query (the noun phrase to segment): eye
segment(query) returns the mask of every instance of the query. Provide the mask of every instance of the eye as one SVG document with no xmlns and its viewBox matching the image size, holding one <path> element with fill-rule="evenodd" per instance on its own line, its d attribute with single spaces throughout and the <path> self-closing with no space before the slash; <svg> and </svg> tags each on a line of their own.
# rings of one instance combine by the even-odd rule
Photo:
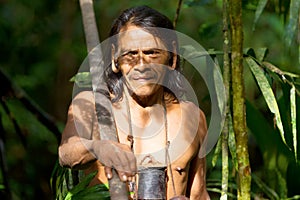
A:
<svg viewBox="0 0 300 200">
<path fill-rule="evenodd" d="M 155 57 L 160 55 L 161 53 L 161 51 L 154 49 L 149 49 L 151 50 L 147 50 L 143 51 L 144 54 L 150 56 Z"/>
<path fill-rule="evenodd" d="M 138 54 L 138 51 L 136 50 L 131 50 L 133 51 L 129 51 L 122 55 L 123 56 L 130 56 L 128 57 L 134 56 Z"/>
<path fill-rule="evenodd" d="M 117 59 L 121 62 L 129 62 L 136 58 L 138 54 L 138 51 L 136 50 L 131 50 L 123 52 L 119 58 Z"/>
<path fill-rule="evenodd" d="M 147 50 L 142 52 L 147 55 L 154 54 L 155 54 L 155 51 L 153 50 Z"/>
</svg>

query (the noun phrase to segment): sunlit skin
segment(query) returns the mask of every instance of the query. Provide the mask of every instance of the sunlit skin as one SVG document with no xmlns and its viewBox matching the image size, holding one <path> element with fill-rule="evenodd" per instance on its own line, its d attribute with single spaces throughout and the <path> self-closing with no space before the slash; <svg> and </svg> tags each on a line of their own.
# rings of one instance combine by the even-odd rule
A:
<svg viewBox="0 0 300 200">
<path fill-rule="evenodd" d="M 191 200 L 209 199 L 205 183 L 205 159 L 198 156 L 200 147 L 207 131 L 205 115 L 197 106 L 190 102 L 167 101 L 164 103 L 164 91 L 162 84 L 166 73 L 175 69 L 175 64 L 168 66 L 171 58 L 176 64 L 176 56 L 171 57 L 161 40 L 147 32 L 133 25 L 128 25 L 121 31 L 125 34 L 120 37 L 115 59 L 125 80 L 127 98 L 123 97 L 120 101 L 113 104 L 113 111 L 117 127 L 118 136 L 120 143 L 113 143 L 125 152 L 130 152 L 130 142 L 127 138 L 131 124 L 134 140 L 133 149 L 136 161 L 128 154 L 128 164 L 118 168 L 119 177 L 124 181 L 133 180 L 138 169 L 142 166 L 159 166 L 167 164 L 165 151 L 167 139 L 170 143 L 169 152 L 171 160 L 172 175 L 168 169 L 167 199 L 177 195 L 189 196 Z M 102 148 L 94 145 L 91 139 L 99 140 L 99 131 L 95 113 L 93 92 L 88 91 L 80 93 L 74 98 L 69 110 L 67 123 L 62 136 L 62 141 L 59 149 L 60 163 L 64 166 L 83 169 L 88 173 L 94 170 L 100 170 L 91 185 L 99 183 L 107 183 L 107 178 L 111 178 L 111 169 L 105 166 L 105 158 L 97 160 L 92 152 L 97 152 L 95 148 Z M 166 108 L 167 123 L 164 122 L 164 104 Z M 151 155 L 153 160 L 149 159 L 144 159 L 147 155 Z M 172 186 L 172 178 L 175 184 L 175 192 Z M 127 104 L 130 108 L 130 118 L 128 113 Z M 106 153 L 114 156 L 113 152 Z"/>
<path fill-rule="evenodd" d="M 168 63 L 168 53 L 166 48 L 159 38 L 154 37 L 149 33 L 142 30 L 134 26 L 129 26 L 122 29 L 121 30 L 119 41 L 118 59 L 121 71 L 126 82 L 128 89 L 132 91 L 137 102 L 145 107 L 148 105 L 152 105 L 161 101 L 163 92 L 161 85 L 163 82 L 164 76 L 166 72 L 166 67 Z M 176 65 L 168 67 L 173 70 Z"/>
</svg>

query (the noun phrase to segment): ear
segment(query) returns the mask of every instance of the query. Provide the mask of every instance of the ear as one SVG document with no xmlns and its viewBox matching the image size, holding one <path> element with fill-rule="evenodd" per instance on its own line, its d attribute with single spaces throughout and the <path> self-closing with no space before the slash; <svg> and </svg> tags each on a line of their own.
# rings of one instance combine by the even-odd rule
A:
<svg viewBox="0 0 300 200">
<path fill-rule="evenodd" d="M 177 62 L 177 52 L 176 43 L 174 40 L 172 43 L 173 48 L 172 55 L 172 59 L 171 57 L 172 61 L 172 66 L 170 66 L 171 70 L 175 70 Z"/>
<path fill-rule="evenodd" d="M 111 55 L 111 64 L 112 70 L 114 73 L 118 73 L 119 71 L 118 65 L 119 64 L 115 63 L 115 57 L 114 59 L 115 52 L 115 48 L 114 44 L 112 44 Z"/>
</svg>

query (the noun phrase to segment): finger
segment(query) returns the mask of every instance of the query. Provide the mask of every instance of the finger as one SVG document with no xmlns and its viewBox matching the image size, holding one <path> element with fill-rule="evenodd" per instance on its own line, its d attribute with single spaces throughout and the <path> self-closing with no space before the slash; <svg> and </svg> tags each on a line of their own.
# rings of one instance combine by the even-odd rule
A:
<svg viewBox="0 0 300 200">
<path fill-rule="evenodd" d="M 136 174 L 132 172 L 130 168 L 130 163 L 127 157 L 126 153 L 122 152 L 123 153 L 118 154 L 118 162 L 119 160 L 118 164 L 114 165 L 118 172 L 118 173 L 120 180 L 125 181 L 129 180 L 128 179 L 128 177 L 133 176 L 133 174 Z"/>
<path fill-rule="evenodd" d="M 107 178 L 110 179 L 112 178 L 112 168 L 105 166 L 104 169 L 105 169 L 105 173 Z"/>
<path fill-rule="evenodd" d="M 128 178 L 125 172 L 119 171 L 118 172 L 118 173 L 120 180 L 125 182 L 129 179 Z"/>
<path fill-rule="evenodd" d="M 127 181 L 131 182 L 133 179 L 133 177 L 131 176 L 127 176 Z"/>
</svg>

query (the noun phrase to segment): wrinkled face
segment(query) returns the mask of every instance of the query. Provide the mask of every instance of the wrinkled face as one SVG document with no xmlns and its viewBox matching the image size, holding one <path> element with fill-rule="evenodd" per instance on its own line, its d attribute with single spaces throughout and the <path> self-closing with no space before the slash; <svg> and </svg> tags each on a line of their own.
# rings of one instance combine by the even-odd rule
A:
<svg viewBox="0 0 300 200">
<path fill-rule="evenodd" d="M 126 26 L 126 30 L 121 31 L 116 56 L 117 54 L 117 60 L 116 60 L 125 80 L 125 83 L 129 90 L 141 97 L 145 96 L 149 96 L 155 94 L 162 86 L 165 75 L 168 68 L 169 54 L 165 46 L 160 39 L 145 31 L 144 30 L 133 25 Z"/>
</svg>

